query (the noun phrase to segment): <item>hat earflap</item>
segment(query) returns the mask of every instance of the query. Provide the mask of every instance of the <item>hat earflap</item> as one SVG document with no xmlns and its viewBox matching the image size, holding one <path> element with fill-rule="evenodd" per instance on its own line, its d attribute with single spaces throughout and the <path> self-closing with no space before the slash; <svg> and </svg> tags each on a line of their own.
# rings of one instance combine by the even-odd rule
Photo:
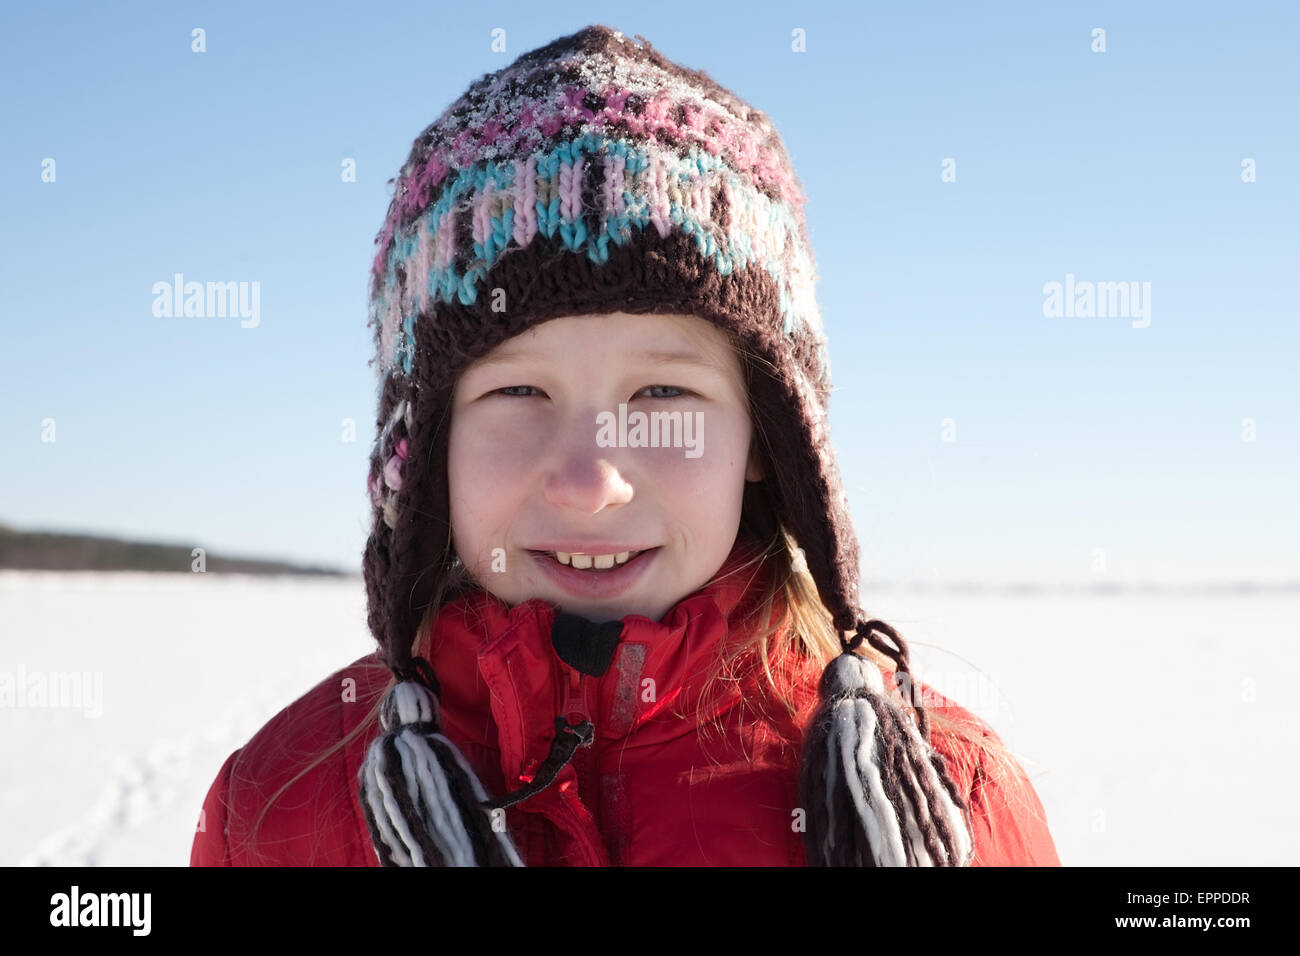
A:
<svg viewBox="0 0 1300 956">
<path fill-rule="evenodd" d="M 973 855 L 973 842 L 967 820 L 967 807 L 945 769 L 942 756 L 931 749 L 910 717 L 887 695 L 879 666 L 855 651 L 864 639 L 906 667 L 906 646 L 889 625 L 873 620 L 858 624 L 854 638 L 841 641 L 844 651 L 826 667 L 819 684 L 819 703 L 805 734 L 800 775 L 800 799 L 806 809 L 805 854 L 809 866 L 968 866 Z M 878 628 L 896 641 L 900 649 L 889 648 L 871 634 Z"/>
<path fill-rule="evenodd" d="M 416 657 L 408 673 L 388 693 L 380 707 L 380 722 L 384 734 L 371 742 L 360 770 L 361 802 L 376 853 L 383 866 L 524 866 L 504 824 L 504 810 L 482 807 L 488 796 L 466 759 L 441 731 L 437 681 L 427 660 Z"/>
</svg>

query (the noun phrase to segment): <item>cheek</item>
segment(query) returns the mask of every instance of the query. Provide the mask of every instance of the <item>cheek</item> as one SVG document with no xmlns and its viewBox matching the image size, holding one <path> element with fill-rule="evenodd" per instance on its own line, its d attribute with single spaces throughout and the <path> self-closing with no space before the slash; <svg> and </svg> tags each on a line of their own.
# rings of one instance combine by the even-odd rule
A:
<svg viewBox="0 0 1300 956">
<path fill-rule="evenodd" d="M 505 503 L 517 496 L 516 492 L 530 479 L 529 462 L 537 462 L 540 452 L 539 437 L 542 433 L 540 428 L 530 427 L 527 416 L 500 414 L 469 414 L 454 421 L 449 439 L 448 456 L 449 491 L 455 508 L 459 504 L 474 513 L 489 511 L 493 502 Z"/>
<path fill-rule="evenodd" d="M 642 449 L 638 451 L 661 493 L 660 497 L 706 519 L 726 514 L 728 506 L 741 499 L 750 441 L 747 418 L 740 415 L 727 416 L 705 412 L 698 457 L 689 457 L 685 448 Z"/>
</svg>

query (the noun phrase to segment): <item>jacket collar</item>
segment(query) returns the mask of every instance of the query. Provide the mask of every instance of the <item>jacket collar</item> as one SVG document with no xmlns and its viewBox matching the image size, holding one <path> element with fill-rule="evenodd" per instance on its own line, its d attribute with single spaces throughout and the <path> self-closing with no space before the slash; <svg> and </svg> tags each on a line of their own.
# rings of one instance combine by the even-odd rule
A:
<svg viewBox="0 0 1300 956">
<path fill-rule="evenodd" d="M 621 617 L 622 632 L 609 668 L 600 677 L 582 676 L 559 657 L 551 640 L 557 607 L 538 597 L 512 606 L 480 588 L 461 595 L 444 606 L 419 644 L 419 652 L 430 661 L 441 685 L 443 721 L 466 739 L 500 749 L 507 786 L 513 787 L 546 756 L 559 716 L 586 717 L 594 723 L 597 744 L 636 733 L 638 742 L 668 741 L 730 709 L 746 691 L 742 681 L 719 680 L 701 708 L 704 681 L 716 670 L 721 641 L 743 639 L 755 627 L 772 562 L 743 534 L 711 582 L 682 599 L 658 621 L 637 614 Z M 781 596 L 778 592 L 774 611 L 780 614 Z"/>
</svg>

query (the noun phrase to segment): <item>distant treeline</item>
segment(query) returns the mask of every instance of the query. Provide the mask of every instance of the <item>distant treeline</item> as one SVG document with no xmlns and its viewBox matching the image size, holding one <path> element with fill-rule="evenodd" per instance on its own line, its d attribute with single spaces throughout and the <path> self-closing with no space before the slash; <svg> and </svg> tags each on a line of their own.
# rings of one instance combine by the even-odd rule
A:
<svg viewBox="0 0 1300 956">
<path fill-rule="evenodd" d="M 17 530 L 0 524 L 0 569 L 71 571 L 150 571 L 193 572 L 196 559 L 192 547 L 151 543 L 88 535 Z M 208 573 L 281 574 L 342 576 L 350 573 L 336 568 L 304 566 L 287 563 L 216 555 L 204 549 L 204 570 Z"/>
</svg>

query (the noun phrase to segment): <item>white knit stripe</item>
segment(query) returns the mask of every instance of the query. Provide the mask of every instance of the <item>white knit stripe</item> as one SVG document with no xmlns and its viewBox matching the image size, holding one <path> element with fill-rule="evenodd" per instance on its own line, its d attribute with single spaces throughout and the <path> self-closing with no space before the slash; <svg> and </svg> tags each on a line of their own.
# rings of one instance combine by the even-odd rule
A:
<svg viewBox="0 0 1300 956">
<path fill-rule="evenodd" d="M 918 866 L 930 867 L 936 865 L 925 844 L 919 827 L 931 827 L 928 799 L 920 786 L 911 760 L 907 759 L 905 754 L 904 764 L 908 781 L 916 795 L 918 806 L 914 814 L 909 800 L 909 810 L 905 820 L 908 836 L 918 861 Z"/>
<path fill-rule="evenodd" d="M 882 672 L 876 663 L 862 655 L 854 655 L 859 659 L 865 685 L 875 694 L 881 696 L 885 696 L 885 689 Z"/>
<path fill-rule="evenodd" d="M 392 430 L 395 426 L 399 418 L 405 418 L 407 411 L 407 404 L 406 400 L 401 400 L 394 408 L 390 415 L 388 420 L 383 427 L 380 432 L 378 443 L 382 448 Z"/>
<path fill-rule="evenodd" d="M 363 760 L 360 777 L 361 783 L 361 802 L 369 811 L 379 832 L 379 837 L 375 844 L 382 843 L 385 847 L 389 846 L 389 841 L 385 832 L 386 824 L 375 810 L 373 795 L 373 789 L 370 782 L 371 767 L 370 766 L 371 758 L 369 752 Z M 382 862 L 382 856 L 379 851 L 379 845 L 374 847 L 378 859 Z"/>
<path fill-rule="evenodd" d="M 410 744 L 412 751 L 411 759 L 417 764 L 423 800 L 423 809 L 430 831 L 444 857 L 451 866 L 477 866 L 471 839 L 459 811 L 455 804 L 447 771 L 442 765 L 428 738 L 411 732 Z"/>
<path fill-rule="evenodd" d="M 416 801 L 427 821 L 429 834 L 450 866 L 475 866 L 472 844 L 453 799 L 445 773 L 426 740 L 407 727 L 398 736 L 396 742 L 410 768 L 410 775 L 418 784 L 420 794 Z"/>
<path fill-rule="evenodd" d="M 411 860 L 391 826 L 382 791 L 377 785 L 376 781 L 381 778 L 384 771 L 384 763 L 380 740 L 375 740 L 370 746 L 363 767 L 364 794 L 382 841 L 388 849 L 395 862 L 402 866 L 411 866 Z"/>
<path fill-rule="evenodd" d="M 422 758 L 422 748 L 417 735 L 411 732 L 409 727 L 403 727 L 394 737 L 394 746 L 398 749 L 403 769 L 403 775 L 413 804 L 419 813 L 419 823 L 443 860 L 450 860 L 456 855 L 456 849 L 446 833 L 450 826 L 437 795 L 437 788 L 425 780 L 426 776 L 434 772 Z M 433 865 L 432 860 L 425 865 Z"/>
<path fill-rule="evenodd" d="M 885 791 L 880 770 L 877 740 L 877 719 L 870 700 L 858 698 L 853 701 L 859 720 L 866 731 L 858 742 L 856 757 L 845 754 L 846 761 L 855 761 L 863 774 L 883 837 L 876 852 L 878 866 L 906 866 L 906 856 L 895 810 Z"/>
<path fill-rule="evenodd" d="M 868 701 L 849 699 L 835 704 L 831 731 L 828 735 L 828 765 L 834 765 L 838 761 L 844 769 L 844 780 L 854 804 L 860 824 L 866 829 L 874 860 L 877 866 L 892 865 L 882 861 L 892 858 L 889 835 L 884 828 L 893 814 L 878 782 L 875 787 L 871 786 L 871 748 L 876 721 Z M 864 772 L 868 777 L 868 788 L 872 790 L 873 802 L 869 806 L 862 779 Z M 863 736 L 859 738 L 858 721 L 863 717 Z M 884 799 L 886 812 L 881 814 L 878 801 Z M 863 714 L 860 709 L 861 704 L 867 704 L 867 714 Z"/>
<path fill-rule="evenodd" d="M 879 824 L 872 810 L 866 807 L 859 776 L 853 765 L 851 755 L 857 744 L 857 727 L 853 700 L 845 700 L 836 704 L 833 710 L 831 728 L 827 738 L 828 796 L 832 791 L 837 769 L 844 766 L 845 784 L 857 810 L 857 819 L 854 824 L 861 823 L 866 829 L 874 860 L 878 858 L 878 847 L 884 841 Z"/>
<path fill-rule="evenodd" d="M 826 743 L 827 748 L 825 792 L 826 799 L 827 825 L 822 847 L 823 859 L 829 858 L 834 845 L 836 819 L 834 793 L 838 781 L 842 731 L 841 720 L 852 721 L 850 702 L 846 700 L 834 704 L 830 712 Z M 883 692 L 883 681 L 879 670 L 873 662 L 858 654 L 844 652 L 831 661 L 836 686 L 844 688 L 862 686 Z M 849 785 L 850 792 L 854 797 L 861 818 L 868 818 L 854 792 L 854 785 Z M 850 727 L 848 733 L 855 733 L 857 729 Z M 871 838 L 873 848 L 878 840 Z"/>
<path fill-rule="evenodd" d="M 973 854 L 973 838 L 961 809 L 953 802 L 946 787 L 931 763 L 927 760 L 920 771 L 930 778 L 938 795 L 939 806 L 930 808 L 932 814 L 941 814 L 947 821 L 955 837 L 956 858 L 954 865 L 967 866 Z M 911 720 L 903 722 L 908 734 L 927 756 L 935 752 L 921 737 L 918 729 Z"/>
<path fill-rule="evenodd" d="M 835 709 L 832 709 L 830 724 L 827 734 L 826 776 L 824 793 L 827 815 L 827 826 L 822 847 L 823 860 L 828 859 L 833 847 L 833 839 L 832 835 L 835 831 L 835 802 L 833 796 L 838 776 L 838 747 L 835 741 L 836 733 Z"/>
<path fill-rule="evenodd" d="M 846 688 L 860 687 L 864 686 L 874 694 L 883 696 L 885 692 L 882 674 L 879 667 L 871 660 L 860 654 L 853 652 L 846 652 L 833 659 L 829 666 L 833 670 L 836 686 Z"/>
<path fill-rule="evenodd" d="M 429 721 L 432 717 L 428 701 L 429 692 L 413 682 L 405 682 L 395 685 L 391 692 L 394 698 L 395 708 L 398 716 L 397 723 L 402 725 Z"/>
<path fill-rule="evenodd" d="M 957 860 L 954 865 L 967 866 L 972 861 L 974 849 L 973 839 L 966 816 L 947 795 L 946 790 L 936 776 L 937 785 L 942 795 L 941 800 L 944 812 L 955 835 L 956 851 Z"/>
<path fill-rule="evenodd" d="M 434 735 L 434 739 L 444 742 L 470 782 L 476 797 L 480 803 L 487 800 L 488 796 L 476 774 L 458 749 L 447 737 L 440 735 Z M 506 856 L 516 866 L 523 868 L 524 864 L 519 856 L 508 833 L 492 830 L 493 835 L 497 840 Z"/>
<path fill-rule="evenodd" d="M 392 857 L 400 866 L 410 866 L 410 858 L 400 840 L 392 828 L 387 807 L 384 803 L 383 793 L 376 783 L 384 769 L 383 755 L 377 741 L 371 747 L 365 763 L 365 786 L 367 803 L 374 817 L 384 845 L 388 848 Z"/>
<path fill-rule="evenodd" d="M 827 861 L 836 842 L 831 836 L 835 830 L 835 784 L 839 776 L 840 766 L 835 762 L 840 759 L 835 741 L 835 710 L 831 709 L 831 725 L 826 736 L 826 785 L 823 789 L 823 794 L 826 798 L 826 834 L 822 839 L 822 859 Z"/>
<path fill-rule="evenodd" d="M 387 768 L 381 763 L 374 778 L 375 783 L 382 795 L 384 809 L 388 819 L 397 833 L 401 845 L 409 854 L 409 862 L 402 865 L 421 867 L 427 866 L 420 848 L 409 828 L 383 771 Z"/>
<path fill-rule="evenodd" d="M 964 815 L 947 794 L 942 783 L 935 774 L 935 785 L 940 793 L 940 811 L 947 820 L 950 828 L 955 835 L 956 865 L 967 865 L 971 856 L 973 847 L 971 834 Z"/>
<path fill-rule="evenodd" d="M 449 738 L 442 734 L 434 734 L 431 738 L 443 743 L 465 773 L 476 797 L 481 801 L 487 800 L 488 796 L 477 775 L 469 765 L 459 750 Z"/>
</svg>

